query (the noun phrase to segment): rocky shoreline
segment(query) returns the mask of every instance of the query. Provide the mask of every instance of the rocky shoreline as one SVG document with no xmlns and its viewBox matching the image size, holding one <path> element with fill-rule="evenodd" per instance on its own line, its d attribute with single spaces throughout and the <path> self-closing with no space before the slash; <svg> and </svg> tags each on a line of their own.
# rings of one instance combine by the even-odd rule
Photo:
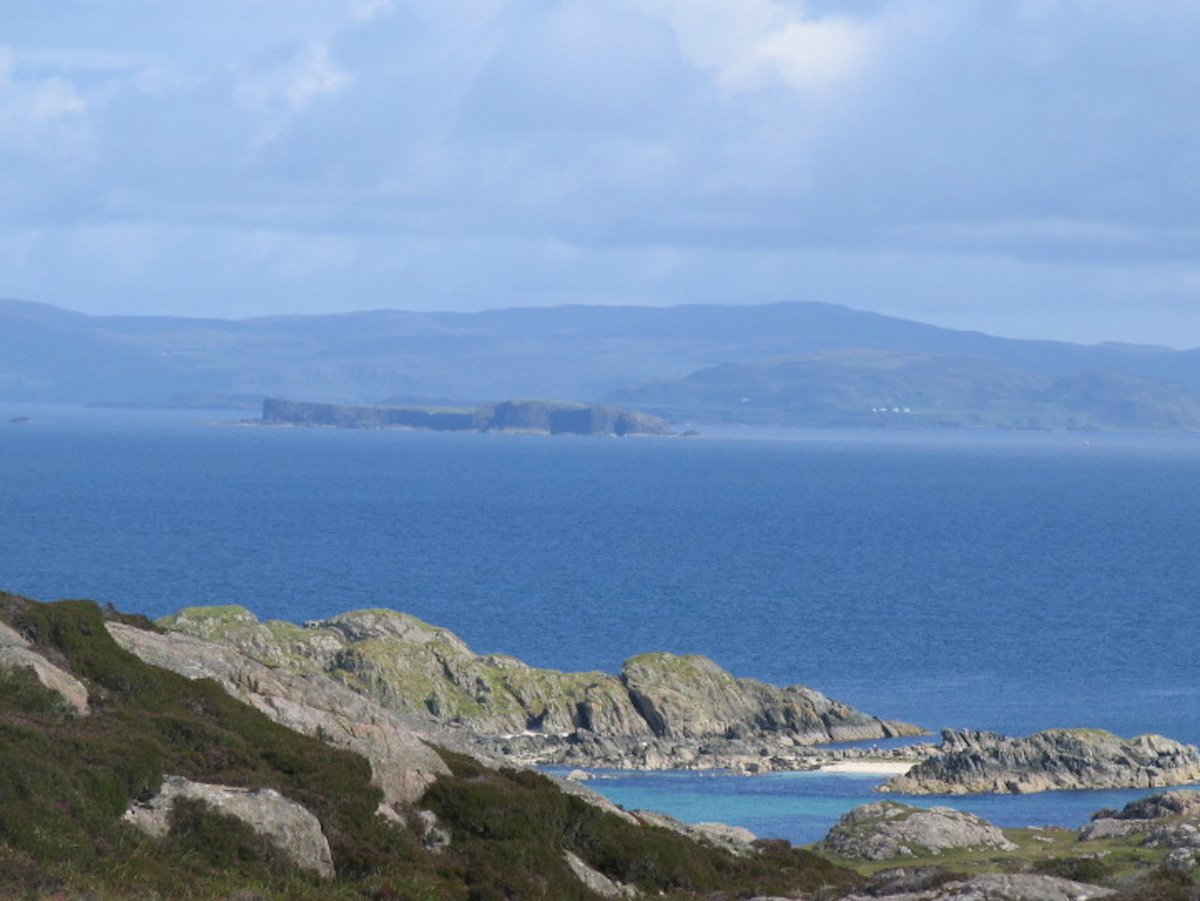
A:
<svg viewBox="0 0 1200 901">
<path fill-rule="evenodd" d="M 849 762 L 861 763 L 865 772 L 894 772 L 897 765 L 913 766 L 937 751 L 933 744 L 923 743 L 893 748 L 881 748 L 876 746 L 830 748 L 796 743 L 787 737 L 760 736 L 753 740 L 717 737 L 686 739 L 635 738 L 573 733 L 559 736 L 529 734 L 510 736 L 475 736 L 474 741 L 489 753 L 521 765 L 610 770 L 720 770 L 749 776 L 772 772 L 814 771 Z"/>
<path fill-rule="evenodd" d="M 944 730 L 939 748 L 911 770 L 888 781 L 880 790 L 885 792 L 919 794 L 1026 793 L 1056 790 L 1165 787 L 1200 783 L 1200 749 L 1152 733 L 1127 740 L 1098 729 L 1052 729 L 1023 738 L 1013 738 L 989 732 L 965 730 Z"/>
<path fill-rule="evenodd" d="M 261 622 L 245 607 L 189 607 L 159 622 L 171 634 L 209 642 L 258 662 L 273 671 L 301 676 L 320 675 L 386 710 L 429 725 L 480 756 L 516 765 L 587 770 L 720 770 L 748 775 L 781 771 L 812 771 L 842 764 L 891 776 L 879 791 L 906 794 L 1022 793 L 1048 790 L 1157 787 L 1200 783 L 1200 750 L 1154 734 L 1126 740 L 1095 729 L 1050 730 L 1021 739 L 971 730 L 945 730 L 938 746 L 924 741 L 883 749 L 866 743 L 925 734 L 918 726 L 886 720 L 855 709 L 804 686 L 781 687 L 733 676 L 707 657 L 646 653 L 627 660 L 617 675 L 598 672 L 569 673 L 532 667 L 509 655 L 477 655 L 456 634 L 400 612 L 379 609 L 356 611 L 301 625 L 280 621 Z M 854 742 L 860 747 L 823 747 Z"/>
<path fill-rule="evenodd" d="M 51 895 L 65 886 L 121 898 L 135 884 L 146 897 L 177 894 L 181 861 L 210 896 L 226 896 L 239 879 L 253 897 L 325 898 L 328 883 L 356 897 L 377 897 L 384 884 L 412 884 L 417 897 L 472 897 L 470 885 L 511 884 L 507 897 L 743 897 L 827 901 L 986 901 L 1192 899 L 1200 847 L 1200 792 L 1171 791 L 1097 813 L 1085 828 L 1002 829 L 959 810 L 878 801 L 849 811 L 812 850 L 795 849 L 722 824 L 685 824 L 660 814 L 623 810 L 572 777 L 548 779 L 516 763 L 725 769 L 748 774 L 834 765 L 912 769 L 888 782 L 889 791 L 959 793 L 1170 784 L 1200 776 L 1200 750 L 1155 735 L 1123 740 L 1099 730 L 1052 730 L 1024 738 L 947 730 L 939 746 L 828 748 L 813 745 L 838 735 L 893 731 L 893 725 L 802 687 L 779 688 L 733 677 L 705 658 L 641 654 L 616 676 L 538 671 L 510 658 L 475 655 L 454 635 L 393 611 L 363 611 L 303 626 L 261 622 L 239 607 L 184 611 L 159 625 L 76 601 L 47 605 L 0 593 L 0 710 L 7 740 L 0 747 L 0 872 L 27 897 Z M 86 847 L 99 862 L 92 871 L 61 849 Z M 570 733 L 545 730 L 575 710 Z M 486 731 L 513 722 L 526 724 L 520 733 Z M 620 735 L 599 732 L 600 723 L 621 724 Z"/>
<path fill-rule="evenodd" d="M 870 755 L 859 751 L 818 753 L 813 746 L 843 742 L 861 742 L 925 734 L 918 726 L 885 720 L 845 705 L 805 686 L 776 687 L 756 680 L 736 678 L 704 656 L 651 653 L 630 658 L 617 675 L 598 672 L 570 673 L 531 667 L 512 656 L 476 654 L 455 634 L 394 610 L 363 610 L 301 625 L 279 621 L 262 622 L 242 607 L 188 608 L 159 622 L 172 633 L 190 636 L 241 653 L 271 668 L 301 675 L 323 675 L 391 710 L 435 721 L 488 754 L 520 764 L 623 769 L 728 769 L 746 773 L 817 768 L 832 761 Z M 894 761 L 896 753 L 876 752 Z"/>
</svg>

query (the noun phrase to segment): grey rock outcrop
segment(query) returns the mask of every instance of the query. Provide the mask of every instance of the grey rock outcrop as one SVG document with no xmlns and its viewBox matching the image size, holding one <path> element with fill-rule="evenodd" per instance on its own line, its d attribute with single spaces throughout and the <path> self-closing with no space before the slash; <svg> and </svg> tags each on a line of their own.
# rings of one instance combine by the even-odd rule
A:
<svg viewBox="0 0 1200 901">
<path fill-rule="evenodd" d="M 132 804 L 125 812 L 124 819 L 141 830 L 157 837 L 166 836 L 170 827 L 170 812 L 176 800 L 182 798 L 201 801 L 216 812 L 237 818 L 265 837 L 299 867 L 312 870 L 327 880 L 335 875 L 331 851 L 318 819 L 300 804 L 289 800 L 271 788 L 252 789 L 193 782 L 182 776 L 165 776 L 160 792 L 149 800 Z"/>
<path fill-rule="evenodd" d="M 1079 831 L 1080 842 L 1114 838 L 1123 838 L 1133 835 L 1146 835 L 1145 845 L 1179 850 L 1200 851 L 1200 791 L 1173 791 L 1153 795 L 1130 802 L 1121 811 L 1103 810 L 1094 814 L 1092 820 Z"/>
<path fill-rule="evenodd" d="M 223 644 L 272 667 L 295 673 L 325 675 L 393 710 L 467 727 L 471 732 L 504 740 L 494 747 L 525 762 L 563 762 L 574 755 L 575 765 L 591 765 L 595 753 L 613 752 L 621 764 L 650 768 L 685 766 L 709 740 L 760 741 L 770 745 L 764 764 L 778 751 L 829 741 L 867 740 L 921 732 L 916 727 L 880 720 L 801 686 L 782 688 L 734 677 L 707 658 L 648 653 L 627 661 L 619 677 L 599 672 L 570 673 L 535 668 L 504 654 L 477 655 L 455 634 L 391 610 L 363 610 L 300 625 L 277 621 L 261 622 L 241 607 L 188 608 L 161 622 L 169 629 Z M 561 749 L 560 759 L 543 753 Z M 760 743 L 750 753 L 759 757 Z"/>
<path fill-rule="evenodd" d="M 591 867 L 575 854 L 569 851 L 563 851 L 563 858 L 576 877 L 591 891 L 603 898 L 635 898 L 640 894 L 635 888 L 618 883 Z"/>
<path fill-rule="evenodd" d="M 972 814 L 944 807 L 923 809 L 886 801 L 859 806 L 846 813 L 832 829 L 822 843 L 823 847 L 845 858 L 874 861 L 939 854 L 949 849 L 990 849 L 1006 851 L 1014 850 L 1018 847 L 1006 838 L 1000 829 Z"/>
<path fill-rule="evenodd" d="M 1200 790 L 1176 790 L 1157 794 L 1129 802 L 1119 811 L 1112 814 L 1112 818 L 1120 820 L 1149 820 L 1173 817 L 1200 817 Z"/>
<path fill-rule="evenodd" d="M 882 786 L 879 791 L 912 794 L 1021 793 L 1055 790 L 1160 787 L 1200 782 L 1200 749 L 1156 735 L 1144 735 L 1127 740 L 1099 729 L 1056 729 L 1037 733 L 1025 738 L 1011 738 L 988 732 L 946 730 L 938 753 Z"/>
<path fill-rule="evenodd" d="M 964 880 L 947 882 L 927 889 L 902 890 L 895 892 L 873 890 L 870 894 L 852 894 L 844 897 L 841 901 L 878 901 L 882 898 L 891 901 L 1089 901 L 1114 895 L 1114 890 L 1050 876 L 1030 874 L 986 874 Z"/>
<path fill-rule="evenodd" d="M 736 678 L 709 659 L 697 655 L 679 656 L 667 653 L 651 653 L 635 657 L 625 662 L 621 676 L 633 703 L 655 736 L 672 738 L 745 737 L 767 734 L 787 735 L 800 744 L 863 740 L 913 733 L 911 727 L 889 723 L 832 700 L 818 692 L 803 686 L 776 687 L 756 680 Z"/>
<path fill-rule="evenodd" d="M 748 829 L 715 822 L 687 823 L 660 812 L 644 810 L 636 810 L 633 815 L 642 823 L 667 829 L 683 834 L 698 841 L 721 848 L 742 857 L 753 852 L 753 844 L 758 837 Z"/>
<path fill-rule="evenodd" d="M 437 776 L 450 773 L 442 760 L 424 739 L 436 736 L 452 747 L 455 737 L 438 733 L 437 723 L 421 724 L 385 708 L 331 680 L 320 677 L 308 677 L 270 668 L 229 648 L 179 633 L 160 634 L 112 622 L 106 625 L 116 642 L 149 664 L 171 670 L 189 678 L 212 678 L 234 697 L 253 706 L 273 720 L 296 731 L 321 738 L 332 744 L 361 753 L 371 763 L 374 780 L 384 792 L 384 804 L 393 809 L 417 800 Z"/>
<path fill-rule="evenodd" d="M 68 708 L 78 715 L 87 715 L 90 711 L 90 700 L 87 688 L 74 676 L 49 661 L 46 657 L 34 650 L 28 641 L 16 630 L 0 621 L 0 669 L 21 669 L 31 671 L 41 686 L 57 693 Z"/>
</svg>

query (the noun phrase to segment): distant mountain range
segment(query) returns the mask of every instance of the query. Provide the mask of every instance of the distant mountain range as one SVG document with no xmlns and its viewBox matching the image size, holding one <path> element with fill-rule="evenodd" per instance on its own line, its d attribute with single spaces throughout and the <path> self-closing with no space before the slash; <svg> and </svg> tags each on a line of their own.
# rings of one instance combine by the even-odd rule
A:
<svg viewBox="0 0 1200 901">
<path fill-rule="evenodd" d="M 479 404 L 515 396 L 618 403 L 668 416 L 675 421 L 813 425 L 945 425 L 1038 428 L 1200 429 L 1200 350 L 1004 339 L 817 303 L 781 303 L 757 306 L 591 307 L 522 308 L 470 313 L 418 313 L 388 310 L 332 315 L 269 317 L 240 320 L 86 315 L 42 304 L 0 300 L 0 400 L 257 408 L 265 395 L 339 403 Z"/>
</svg>

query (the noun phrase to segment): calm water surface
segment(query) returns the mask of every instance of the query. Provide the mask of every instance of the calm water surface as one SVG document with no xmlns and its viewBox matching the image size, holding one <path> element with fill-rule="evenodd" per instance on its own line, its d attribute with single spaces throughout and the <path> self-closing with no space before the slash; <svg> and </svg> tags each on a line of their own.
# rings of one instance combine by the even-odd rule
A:
<svg viewBox="0 0 1200 901">
<path fill-rule="evenodd" d="M 707 654 L 738 675 L 807 684 L 875 713 L 928 726 L 968 726 L 1021 734 L 1052 726 L 1090 725 L 1128 734 L 1151 731 L 1200 742 L 1196 585 L 1200 585 L 1200 439 L 1062 435 L 798 433 L 785 440 L 633 440 L 251 428 L 205 424 L 232 414 L 171 413 L 0 406 L 0 587 L 40 598 L 87 597 L 158 616 L 195 603 L 241 603 L 261 616 L 301 620 L 368 606 L 396 607 L 457 631 L 478 651 L 506 651 L 545 667 L 617 670 L 625 656 L 654 649 Z M 873 780 L 795 775 L 725 780 L 690 776 L 603 780 L 595 784 L 625 803 L 671 809 L 690 818 L 777 824 L 763 832 L 800 837 L 870 792 Z M 1012 810 L 1067 811 L 1072 800 L 1042 795 L 1042 800 L 1002 799 Z"/>
</svg>

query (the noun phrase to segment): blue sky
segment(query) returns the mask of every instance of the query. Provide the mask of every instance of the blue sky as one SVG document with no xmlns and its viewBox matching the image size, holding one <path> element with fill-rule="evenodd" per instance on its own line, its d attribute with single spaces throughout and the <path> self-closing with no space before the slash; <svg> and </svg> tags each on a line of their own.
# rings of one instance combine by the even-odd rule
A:
<svg viewBox="0 0 1200 901">
<path fill-rule="evenodd" d="M 426 0 L 3 0 L 0 17 L 0 295 L 99 312 L 232 316 L 390 307 L 466 310 L 519 305 L 820 300 L 997 334 L 1200 346 L 1200 2 L 1181 0 Z"/>
</svg>

